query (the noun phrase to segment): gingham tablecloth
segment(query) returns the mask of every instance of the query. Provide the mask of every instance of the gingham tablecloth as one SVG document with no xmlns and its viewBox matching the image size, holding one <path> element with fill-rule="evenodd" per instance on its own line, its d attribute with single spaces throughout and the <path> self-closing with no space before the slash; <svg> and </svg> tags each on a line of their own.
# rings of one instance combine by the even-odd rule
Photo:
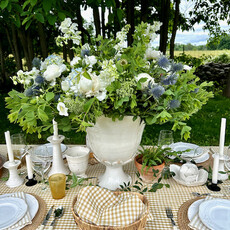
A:
<svg viewBox="0 0 230 230">
<path fill-rule="evenodd" d="M 165 211 L 165 207 L 170 206 L 172 210 L 175 217 L 175 221 L 177 224 L 177 213 L 180 207 L 184 202 L 195 197 L 190 193 L 195 192 L 204 193 L 211 192 L 205 186 L 191 187 L 186 187 L 178 184 L 171 178 L 168 180 L 163 180 L 163 183 L 166 183 L 170 184 L 170 188 L 164 187 L 155 193 L 145 193 L 145 195 L 149 201 L 150 205 L 150 211 L 154 218 L 152 221 L 148 221 L 147 224 L 146 229 L 152 230 L 156 230 L 160 229 L 163 230 L 172 229 L 171 221 L 166 217 Z M 76 225 L 71 211 L 71 207 L 73 199 L 77 194 L 81 187 L 72 188 L 66 191 L 66 196 L 62 199 L 58 200 L 54 200 L 51 195 L 50 189 L 42 191 L 39 184 L 32 187 L 28 187 L 24 185 L 14 188 L 8 188 L 5 184 L 5 182 L 1 180 L 0 183 L 0 195 L 3 194 L 16 192 L 21 191 L 28 193 L 33 193 L 41 197 L 46 201 L 47 205 L 47 212 L 52 205 L 55 205 L 57 208 L 60 204 L 65 208 L 65 212 L 62 218 L 57 220 L 55 227 L 55 229 L 59 230 L 68 229 L 79 229 Z M 89 176 L 93 176 L 97 177 L 105 171 L 105 167 L 101 163 L 94 165 L 89 165 L 86 174 Z M 135 176 L 136 169 L 133 162 L 132 162 L 124 166 L 124 171 L 129 174 L 134 181 L 136 178 L 136 174 Z M 220 187 L 222 188 L 221 192 L 226 194 L 230 196 L 230 190 L 229 192 L 230 185 L 230 181 L 225 181 Z M 0 145 L 0 154 L 7 156 L 6 145 Z M 4 169 L 3 173 L 3 177 L 8 176 L 8 170 Z M 45 229 L 47 229 L 54 217 L 51 217 L 48 222 Z M 213 151 L 218 153 L 218 147 L 212 147 Z M 97 179 L 93 179 L 91 183 L 95 184 L 97 183 Z M 209 147 L 204 147 L 203 148 L 208 151 Z M 224 149 L 227 151 L 227 148 Z"/>
</svg>

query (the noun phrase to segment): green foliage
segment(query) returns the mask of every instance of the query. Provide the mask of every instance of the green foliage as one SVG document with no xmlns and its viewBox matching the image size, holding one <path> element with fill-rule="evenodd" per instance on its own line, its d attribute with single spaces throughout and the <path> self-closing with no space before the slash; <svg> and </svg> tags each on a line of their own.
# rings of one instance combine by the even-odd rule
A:
<svg viewBox="0 0 230 230">
<path fill-rule="evenodd" d="M 90 182 L 89 184 L 85 183 L 86 182 L 91 179 L 95 178 L 96 177 L 83 178 L 76 176 L 77 175 L 73 173 L 72 175 L 67 175 L 66 186 L 66 190 L 71 189 L 69 188 L 73 188 L 77 186 L 89 186 L 94 185 Z"/>
<path fill-rule="evenodd" d="M 212 62 L 217 63 L 230 63 L 230 55 L 226 54 L 228 53 L 224 53 L 220 55 L 215 57 L 212 59 L 211 60 Z"/>
<path fill-rule="evenodd" d="M 161 183 L 162 178 L 159 178 L 158 181 L 151 185 L 150 189 L 148 189 L 148 186 L 145 186 L 144 187 L 142 178 L 140 176 L 139 172 L 137 172 L 136 175 L 138 179 L 131 185 L 129 181 L 127 184 L 125 183 L 122 185 L 120 185 L 120 190 L 123 191 L 127 192 L 131 191 L 133 192 L 137 192 L 143 195 L 144 193 L 149 192 L 155 192 L 159 189 L 163 188 L 165 186 L 166 188 L 170 188 L 170 186 L 169 184 L 165 184 Z"/>
<path fill-rule="evenodd" d="M 198 58 L 199 57 L 194 57 L 188 54 L 183 53 L 179 55 L 174 57 L 174 59 L 176 62 L 180 62 L 193 67 L 197 67 L 203 64 L 205 60 L 206 60 L 210 57 L 203 55 L 202 56 Z"/>
</svg>

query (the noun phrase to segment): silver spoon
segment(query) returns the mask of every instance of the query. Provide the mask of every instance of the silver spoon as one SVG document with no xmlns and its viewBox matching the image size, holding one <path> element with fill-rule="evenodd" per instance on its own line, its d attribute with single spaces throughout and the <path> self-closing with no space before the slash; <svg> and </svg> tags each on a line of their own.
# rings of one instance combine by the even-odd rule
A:
<svg viewBox="0 0 230 230">
<path fill-rule="evenodd" d="M 61 206 L 60 206 L 54 210 L 54 219 L 50 225 L 49 228 L 49 230 L 52 230 L 54 227 L 55 222 L 57 219 L 62 217 L 64 212 L 64 208 Z"/>
</svg>

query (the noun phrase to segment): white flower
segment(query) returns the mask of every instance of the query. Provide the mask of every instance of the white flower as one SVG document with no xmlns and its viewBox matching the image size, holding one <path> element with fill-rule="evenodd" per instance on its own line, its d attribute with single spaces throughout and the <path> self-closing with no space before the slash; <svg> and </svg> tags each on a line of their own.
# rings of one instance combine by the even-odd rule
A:
<svg viewBox="0 0 230 230">
<path fill-rule="evenodd" d="M 59 28 L 63 33 L 67 33 L 69 30 L 69 28 L 71 24 L 72 23 L 70 18 L 65 18 L 65 19 L 61 24 Z"/>
<path fill-rule="evenodd" d="M 98 62 L 97 61 L 97 60 L 95 56 L 85 56 L 85 60 L 84 58 L 86 65 L 89 65 L 91 67 Z"/>
<path fill-rule="evenodd" d="M 93 85 L 93 84 L 92 80 L 88 79 L 83 76 L 82 76 L 80 80 L 78 85 L 78 89 L 81 94 L 85 94 L 91 90 Z"/>
<path fill-rule="evenodd" d="M 81 58 L 77 56 L 73 58 L 73 59 L 70 63 L 71 67 L 72 67 L 77 64 L 78 64 L 81 59 Z"/>
<path fill-rule="evenodd" d="M 159 51 L 154 50 L 151 48 L 147 48 L 145 54 L 145 58 L 149 60 L 150 59 L 156 59 L 160 57 L 161 57 L 162 53 Z"/>
<path fill-rule="evenodd" d="M 44 78 L 48 81 L 53 81 L 57 78 L 62 74 L 62 72 L 66 70 L 66 66 L 63 64 L 59 66 L 55 64 L 51 64 L 53 65 L 49 65 L 44 73 Z"/>
<path fill-rule="evenodd" d="M 183 69 L 188 71 L 192 69 L 193 68 L 187 65 L 184 65 Z"/>
<path fill-rule="evenodd" d="M 90 50 L 90 47 L 88 43 L 85 43 L 82 47 L 81 49 L 84 50 Z"/>
<path fill-rule="evenodd" d="M 65 80 L 61 82 L 61 86 L 62 90 L 66 92 L 67 91 L 69 90 L 70 86 L 70 84 L 68 80 Z"/>
<path fill-rule="evenodd" d="M 142 90 L 147 87 L 149 82 L 152 82 L 150 83 L 155 84 L 154 78 L 152 78 L 149 74 L 145 73 L 140 73 L 136 78 L 135 76 L 136 81 L 138 81 L 143 78 L 147 78 L 147 80 L 146 81 L 141 83 L 142 89 Z"/>
<path fill-rule="evenodd" d="M 68 108 L 66 108 L 64 103 L 63 102 L 59 102 L 57 106 L 57 110 L 59 111 L 59 115 L 64 116 L 68 116 Z"/>
</svg>

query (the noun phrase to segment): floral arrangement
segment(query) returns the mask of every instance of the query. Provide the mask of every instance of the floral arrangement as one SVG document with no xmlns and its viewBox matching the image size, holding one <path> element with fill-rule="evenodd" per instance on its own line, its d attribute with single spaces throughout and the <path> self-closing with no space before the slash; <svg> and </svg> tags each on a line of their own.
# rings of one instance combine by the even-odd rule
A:
<svg viewBox="0 0 230 230">
<path fill-rule="evenodd" d="M 16 76 L 12 77 L 14 84 L 23 84 L 24 92 L 12 90 L 6 98 L 7 106 L 10 110 L 9 121 L 18 123 L 29 133 L 37 132 L 40 136 L 43 131 L 52 130 L 52 121 L 54 117 L 59 124 L 59 129 L 66 131 L 73 129 L 81 131 L 95 122 L 97 117 L 104 115 L 113 119 L 121 119 L 127 115 L 143 118 L 147 124 L 162 124 L 169 121 L 173 123 L 172 130 L 181 129 L 181 135 L 188 139 L 191 128 L 186 125 L 186 120 L 201 108 L 213 94 L 204 89 L 213 84 L 205 82 L 199 84 L 199 79 L 193 75 L 193 70 L 186 72 L 182 64 L 173 62 L 159 52 L 152 49 L 151 44 L 156 37 L 156 33 L 161 23 L 155 22 L 151 25 L 143 22 L 135 28 L 134 41 L 131 47 L 126 46 L 126 37 L 130 25 L 126 25 L 117 35 L 115 39 L 104 39 L 99 36 L 93 45 L 86 44 L 82 45 L 80 33 L 77 29 L 77 25 L 67 18 L 60 25 L 61 36 L 57 37 L 56 43 L 61 46 L 69 40 L 73 41 L 73 48 L 76 56 L 68 64 L 58 55 L 54 54 L 49 56 L 43 61 L 35 58 L 33 62 L 34 68 L 30 71 L 18 71 Z"/>
</svg>

